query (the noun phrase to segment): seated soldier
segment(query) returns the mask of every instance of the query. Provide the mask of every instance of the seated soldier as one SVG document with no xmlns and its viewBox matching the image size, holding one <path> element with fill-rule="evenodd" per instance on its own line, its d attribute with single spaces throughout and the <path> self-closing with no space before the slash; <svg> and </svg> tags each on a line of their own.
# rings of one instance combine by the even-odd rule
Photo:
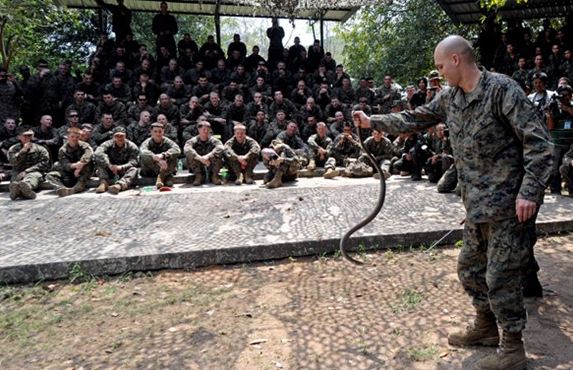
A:
<svg viewBox="0 0 573 370">
<path fill-rule="evenodd" d="M 114 123 L 112 113 L 103 113 L 101 119 L 101 123 L 97 124 L 93 129 L 92 136 L 96 144 L 96 145 L 100 145 L 104 142 L 112 138 L 112 131 L 117 125 Z"/>
<path fill-rule="evenodd" d="M 256 113 L 255 117 L 249 124 L 247 130 L 248 136 L 252 138 L 259 143 L 261 142 L 264 137 L 266 133 L 268 124 L 266 120 L 266 116 L 264 111 L 261 110 Z"/>
<path fill-rule="evenodd" d="M 432 154 L 428 159 L 424 167 L 424 171 L 428 176 L 429 181 L 433 183 L 437 183 L 446 171 L 453 163 L 453 158 L 451 154 L 451 146 L 448 138 L 446 135 L 446 126 L 443 124 L 438 124 L 435 129 L 433 134 L 429 133 L 425 135 L 426 144 L 430 147 Z"/>
<path fill-rule="evenodd" d="M 36 195 L 35 191 L 39 186 L 43 179 L 44 175 L 49 168 L 50 160 L 49 154 L 46 148 L 32 142 L 33 136 L 33 131 L 22 127 L 18 131 L 17 137 L 20 142 L 11 146 L 8 151 L 8 157 L 9 161 L 12 166 L 12 175 L 9 187 L 10 197 L 13 201 L 19 197 L 26 199 L 35 199 Z"/>
<path fill-rule="evenodd" d="M 137 145 L 131 141 L 126 139 L 126 129 L 120 126 L 113 129 L 113 138 L 100 145 L 95 152 L 95 161 L 100 182 L 99 186 L 96 189 L 96 193 L 102 193 L 107 190 L 112 194 L 116 194 L 129 188 L 135 183 L 139 171 L 138 167 L 139 163 L 139 149 Z"/>
<path fill-rule="evenodd" d="M 223 166 L 222 160 L 224 148 L 222 142 L 211 135 L 211 124 L 206 121 L 202 121 L 197 124 L 199 134 L 186 142 L 184 148 L 184 152 L 187 163 L 187 167 L 194 175 L 193 186 L 199 186 L 203 183 L 205 170 L 210 175 L 211 181 L 214 185 L 221 185 L 222 183 L 218 173 Z"/>
<path fill-rule="evenodd" d="M 92 134 L 94 129 L 93 125 L 88 123 L 85 123 L 81 125 L 80 140 L 85 142 L 89 144 L 92 148 L 94 151 L 97 147 L 97 145 L 93 139 Z M 57 155 L 54 157 L 57 158 Z"/>
<path fill-rule="evenodd" d="M 177 143 L 178 141 L 178 135 L 177 128 L 166 118 L 168 117 L 163 114 L 158 114 L 156 119 L 158 123 L 162 125 L 164 129 L 164 136 L 168 138 Z"/>
<path fill-rule="evenodd" d="M 262 153 L 264 165 L 267 167 L 268 171 L 264 178 L 264 182 L 269 189 L 282 186 L 283 182 L 288 182 L 295 181 L 298 175 L 298 171 L 300 168 L 298 157 L 294 151 L 287 145 L 278 140 L 273 140 L 269 148 L 263 149 Z"/>
<path fill-rule="evenodd" d="M 54 163 L 52 170 L 46 176 L 46 180 L 56 191 L 58 196 L 62 197 L 81 192 L 85 190 L 87 183 L 93 173 L 94 168 L 93 163 L 93 149 L 89 144 L 80 140 L 81 130 L 72 126 L 67 133 L 67 142 L 59 149 L 58 156 L 58 162 Z"/>
<path fill-rule="evenodd" d="M 352 126 L 349 122 L 345 122 L 343 129 L 343 133 L 339 134 L 334 141 L 330 152 L 330 156 L 325 165 L 326 171 L 323 176 L 327 179 L 331 179 L 339 175 L 339 172 L 336 168 L 336 166 L 348 166 L 352 159 L 356 160 L 359 156 L 361 150 L 358 137 L 352 133 Z"/>
<path fill-rule="evenodd" d="M 312 171 L 317 167 L 324 167 L 329 157 L 332 147 L 333 143 L 332 139 L 328 135 L 328 128 L 324 122 L 318 122 L 316 125 L 316 134 L 311 135 L 308 140 L 308 145 L 310 152 L 310 160 L 307 169 Z"/>
<path fill-rule="evenodd" d="M 18 137 L 18 133 L 16 119 L 10 117 L 5 119 L 5 121 L 0 129 L 0 165 L 8 162 L 8 150 L 19 141 Z"/>
<path fill-rule="evenodd" d="M 60 139 L 57 128 L 52 127 L 53 123 L 52 117 L 49 115 L 43 115 L 40 119 L 40 126 L 33 127 L 35 143 L 42 145 L 48 150 L 51 159 L 54 160 L 57 156 L 59 148 Z"/>
<path fill-rule="evenodd" d="M 151 113 L 145 110 L 142 110 L 139 116 L 139 121 L 131 123 L 127 128 L 128 139 L 136 145 L 139 146 L 147 139 L 150 137 L 150 133 Z"/>
<path fill-rule="evenodd" d="M 247 184 L 254 184 L 253 170 L 257 164 L 260 151 L 260 147 L 254 139 L 246 135 L 246 126 L 239 124 L 234 127 L 234 136 L 225 143 L 225 152 L 226 162 L 236 177 L 235 184 L 240 186 L 243 181 Z"/>
<path fill-rule="evenodd" d="M 426 161 L 428 157 L 425 150 L 422 149 L 423 144 L 417 134 L 409 134 L 400 134 L 401 141 L 401 145 L 394 145 L 398 148 L 398 153 L 399 159 L 393 161 L 392 166 L 393 170 L 398 171 L 401 176 L 407 176 L 411 174 L 412 181 L 421 181 L 421 174 L 422 166 Z"/>
<path fill-rule="evenodd" d="M 153 123 L 151 126 L 151 137 L 143 142 L 140 148 L 141 168 L 141 175 L 149 177 L 157 176 L 155 185 L 159 189 L 165 186 L 173 187 L 173 178 L 177 170 L 178 156 L 182 153 L 177 143 L 164 136 L 164 127 L 159 123 Z"/>
<path fill-rule="evenodd" d="M 391 176 L 390 169 L 391 162 L 394 152 L 394 148 L 392 142 L 384 136 L 383 132 L 376 130 L 372 130 L 371 136 L 364 141 L 364 146 L 368 149 L 380 167 L 386 180 Z M 349 169 L 350 174 L 354 177 L 370 176 L 374 171 L 374 177 L 379 178 L 378 172 L 374 170 L 374 165 L 366 154 L 362 153 L 356 162 L 359 166 L 352 166 Z M 366 169 L 360 167 L 362 165 L 366 165 Z"/>
<path fill-rule="evenodd" d="M 287 125 L 286 129 L 277 135 L 277 139 L 280 140 L 294 150 L 299 158 L 301 166 L 305 166 L 308 165 L 309 161 L 308 147 L 307 146 L 298 134 L 298 126 L 294 121 L 290 121 Z"/>
<path fill-rule="evenodd" d="M 569 151 L 564 155 L 560 169 L 561 176 L 565 181 L 567 185 L 568 193 L 568 197 L 573 197 L 573 145 L 571 145 Z"/>
</svg>

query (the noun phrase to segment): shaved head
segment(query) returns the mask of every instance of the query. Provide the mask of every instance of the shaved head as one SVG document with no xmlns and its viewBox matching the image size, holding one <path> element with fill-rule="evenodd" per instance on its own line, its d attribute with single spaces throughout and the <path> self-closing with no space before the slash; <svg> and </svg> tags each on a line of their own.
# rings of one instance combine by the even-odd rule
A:
<svg viewBox="0 0 573 370">
<path fill-rule="evenodd" d="M 438 44 L 434 52 L 434 59 L 436 68 L 441 76 L 447 80 L 449 86 L 461 86 L 466 92 L 468 88 L 473 89 L 474 84 L 479 77 L 480 73 L 476 63 L 472 47 L 468 41 L 461 36 L 453 35 L 445 38 Z"/>
<path fill-rule="evenodd" d="M 458 55 L 464 62 L 474 63 L 475 59 L 472 46 L 466 39 L 460 36 L 456 35 L 452 35 L 447 37 L 440 42 L 437 46 L 435 50 L 435 54 L 441 53 L 447 57 L 448 57 L 454 54 Z"/>
</svg>

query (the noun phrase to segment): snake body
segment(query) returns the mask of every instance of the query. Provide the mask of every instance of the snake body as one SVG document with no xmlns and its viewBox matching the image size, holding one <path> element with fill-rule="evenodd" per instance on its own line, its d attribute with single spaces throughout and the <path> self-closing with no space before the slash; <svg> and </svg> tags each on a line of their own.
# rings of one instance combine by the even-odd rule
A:
<svg viewBox="0 0 573 370">
<path fill-rule="evenodd" d="M 370 151 L 366 148 L 360 135 L 360 129 L 357 129 L 357 132 L 360 144 L 363 150 L 374 166 L 380 177 L 380 190 L 377 203 L 374 209 L 360 222 L 354 226 L 344 234 L 340 241 L 339 248 L 340 248 L 340 252 L 344 259 L 356 265 L 363 265 L 364 263 L 350 256 L 347 251 L 347 244 L 350 237 L 358 230 L 364 227 L 374 219 L 380 211 L 384 204 L 386 192 L 386 183 L 384 175 L 379 165 Z"/>
</svg>

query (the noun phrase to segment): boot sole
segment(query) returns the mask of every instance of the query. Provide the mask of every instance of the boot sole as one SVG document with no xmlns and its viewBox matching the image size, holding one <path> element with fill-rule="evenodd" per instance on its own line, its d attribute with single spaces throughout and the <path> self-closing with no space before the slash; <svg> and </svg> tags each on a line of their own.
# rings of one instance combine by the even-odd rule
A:
<svg viewBox="0 0 573 370">
<path fill-rule="evenodd" d="M 448 344 L 457 347 L 467 347 L 478 346 L 493 347 L 497 347 L 499 344 L 499 337 L 489 337 L 491 338 L 486 338 L 482 339 L 472 342 L 458 342 L 449 338 L 448 339 Z"/>
<path fill-rule="evenodd" d="M 527 370 L 527 360 L 523 360 L 509 367 L 505 367 L 504 370 Z M 478 365 L 476 365 L 476 370 L 488 370 L 486 369 Z"/>
</svg>

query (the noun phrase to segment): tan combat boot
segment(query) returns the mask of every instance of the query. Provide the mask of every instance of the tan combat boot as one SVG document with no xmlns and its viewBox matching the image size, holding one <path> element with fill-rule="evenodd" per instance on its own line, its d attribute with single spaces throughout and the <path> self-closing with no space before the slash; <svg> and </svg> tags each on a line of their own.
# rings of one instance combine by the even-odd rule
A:
<svg viewBox="0 0 573 370">
<path fill-rule="evenodd" d="M 63 197 L 68 196 L 73 194 L 73 192 L 72 188 L 63 187 L 58 189 L 57 188 L 56 192 L 59 197 Z"/>
<path fill-rule="evenodd" d="M 106 181 L 102 181 L 97 187 L 95 192 L 99 194 L 99 193 L 103 193 L 107 191 L 108 189 L 108 182 Z"/>
<path fill-rule="evenodd" d="M 279 170 L 279 171 L 276 172 L 275 175 L 271 181 L 266 184 L 266 187 L 270 189 L 275 188 L 282 186 L 282 178 L 283 172 Z"/>
<path fill-rule="evenodd" d="M 324 174 L 323 177 L 326 179 L 331 179 L 339 175 L 339 171 L 331 168 L 328 168 Z"/>
<path fill-rule="evenodd" d="M 202 171 L 196 171 L 198 172 L 194 172 L 194 180 L 192 184 L 194 186 L 198 186 L 202 185 L 203 181 L 203 176 Z"/>
<path fill-rule="evenodd" d="M 120 183 L 112 185 L 108 188 L 108 192 L 112 194 L 116 195 L 123 190 L 125 190 L 123 184 L 118 184 Z"/>
<path fill-rule="evenodd" d="M 211 180 L 212 184 L 217 185 L 222 185 L 222 182 L 220 177 L 218 173 L 219 172 L 213 172 L 211 176 Z"/>
<path fill-rule="evenodd" d="M 19 186 L 22 196 L 27 199 L 35 199 L 37 195 L 36 194 L 32 188 L 27 182 L 23 181 L 19 182 Z"/>
<path fill-rule="evenodd" d="M 527 367 L 527 362 L 521 332 L 511 333 L 503 330 L 501 343 L 496 353 L 486 357 L 476 363 L 476 368 L 480 370 L 525 370 Z"/>
<path fill-rule="evenodd" d="M 11 182 L 9 185 L 10 198 L 11 200 L 15 200 L 19 197 L 22 196 L 20 188 L 19 182 Z"/>
<path fill-rule="evenodd" d="M 243 174 L 241 173 L 237 178 L 235 181 L 235 185 L 241 185 L 243 181 Z"/>
<path fill-rule="evenodd" d="M 482 312 L 478 311 L 474 324 L 469 326 L 463 331 L 454 332 L 448 336 L 448 343 L 453 346 L 461 347 L 472 346 L 497 346 L 499 342 L 499 334 L 495 316 L 490 312 Z"/>
<path fill-rule="evenodd" d="M 157 189 L 164 187 L 164 180 L 162 176 L 158 174 L 155 185 Z"/>
<path fill-rule="evenodd" d="M 306 168 L 310 171 L 314 171 L 316 168 L 316 163 L 314 159 L 310 159 L 309 163 Z"/>
</svg>

